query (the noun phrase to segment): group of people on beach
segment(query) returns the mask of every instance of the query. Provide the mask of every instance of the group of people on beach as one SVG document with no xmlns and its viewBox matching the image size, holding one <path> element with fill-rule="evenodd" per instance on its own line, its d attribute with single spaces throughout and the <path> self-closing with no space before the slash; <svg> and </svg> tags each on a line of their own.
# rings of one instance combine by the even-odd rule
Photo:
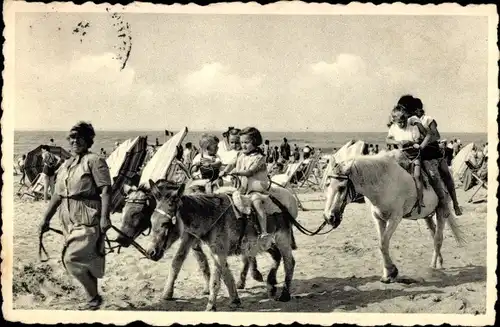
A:
<svg viewBox="0 0 500 327">
<path fill-rule="evenodd" d="M 62 225 L 65 241 L 62 258 L 64 267 L 84 288 L 89 298 L 83 309 L 97 309 L 101 306 L 102 298 L 98 291 L 98 279 L 104 276 L 104 245 L 106 231 L 110 228 L 111 182 L 109 168 L 102 156 L 89 152 L 95 137 L 94 127 L 88 122 L 79 122 L 70 129 L 67 139 L 71 148 L 72 157 L 63 162 L 57 163 L 57 176 L 53 187 L 54 192 L 40 226 L 40 234 L 48 232 L 51 219 L 57 212 Z M 253 208 L 257 214 L 260 227 L 259 243 L 261 247 L 270 247 L 273 241 L 271 235 L 266 232 L 267 218 L 263 203 L 268 200 L 270 186 L 268 164 L 284 160 L 291 162 L 297 159 L 296 154 L 299 148 L 294 144 L 293 150 L 285 137 L 279 148 L 279 156 L 275 155 L 275 150 L 255 126 L 241 129 L 230 127 L 223 135 L 222 140 L 213 134 L 203 134 L 199 142 L 199 150 L 191 143 L 186 143 L 181 159 L 191 172 L 200 174 L 201 178 L 212 182 L 231 175 L 239 178 L 241 182 L 234 198 L 240 199 L 241 213 L 249 213 Z M 418 207 L 422 207 L 422 168 L 427 171 L 438 196 L 444 201 L 446 189 L 450 193 L 456 215 L 462 214 L 455 192 L 455 186 L 439 143 L 440 136 L 437 122 L 425 113 L 421 99 L 405 94 L 398 102 L 391 112 L 387 143 L 398 147 L 412 162 L 412 169 L 419 194 Z M 51 179 L 55 174 L 55 169 L 50 168 L 53 163 L 52 155 L 44 149 L 44 159 L 48 168 L 44 172 Z M 307 158 L 316 150 L 306 145 L 302 151 L 302 157 Z M 445 190 L 439 187 L 438 179 L 442 179 L 446 186 Z M 205 192 L 213 191 L 208 183 Z M 375 154 L 377 147 L 373 146 L 371 151 Z"/>
</svg>

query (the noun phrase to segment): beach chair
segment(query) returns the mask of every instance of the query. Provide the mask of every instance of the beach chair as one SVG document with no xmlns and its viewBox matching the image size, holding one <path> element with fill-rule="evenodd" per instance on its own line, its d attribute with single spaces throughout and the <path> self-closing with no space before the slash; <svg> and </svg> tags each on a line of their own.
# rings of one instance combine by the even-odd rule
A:
<svg viewBox="0 0 500 327">
<path fill-rule="evenodd" d="M 278 185 L 282 187 L 287 188 L 292 192 L 298 203 L 298 207 L 303 211 L 306 211 L 297 195 L 293 189 L 291 182 L 292 179 L 295 175 L 300 166 L 303 164 L 303 160 L 296 163 L 292 163 L 288 165 L 286 172 L 283 174 L 278 174 L 270 177 L 271 183 Z"/>
<path fill-rule="evenodd" d="M 467 160 L 465 163 L 470 170 L 472 177 L 476 180 L 477 184 L 478 184 L 476 189 L 467 202 L 472 203 L 477 203 L 486 200 L 486 197 L 479 199 L 474 200 L 475 195 L 483 188 L 487 190 L 487 181 L 483 180 L 476 172 L 476 168 L 473 166 L 471 162 Z"/>
<path fill-rule="evenodd" d="M 304 187 L 307 183 L 307 186 L 317 186 L 321 183 L 315 173 L 315 171 L 318 167 L 319 158 L 316 156 L 312 158 L 311 159 L 305 168 L 304 173 L 302 177 L 298 182 L 300 183 L 301 181 L 300 187 Z"/>
<path fill-rule="evenodd" d="M 22 185 L 18 191 L 17 193 L 18 195 L 21 199 L 25 196 L 30 196 L 33 200 L 37 201 L 43 199 L 44 195 L 44 182 L 42 177 L 43 173 L 39 173 L 35 178 L 32 183 L 28 186 L 26 185 Z"/>
</svg>

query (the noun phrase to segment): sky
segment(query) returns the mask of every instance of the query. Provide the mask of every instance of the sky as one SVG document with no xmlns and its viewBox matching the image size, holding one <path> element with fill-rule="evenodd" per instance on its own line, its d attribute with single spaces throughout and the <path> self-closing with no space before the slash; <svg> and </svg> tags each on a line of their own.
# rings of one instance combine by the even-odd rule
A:
<svg viewBox="0 0 500 327">
<path fill-rule="evenodd" d="M 186 125 L 191 130 L 223 130 L 228 126 L 254 126 L 265 131 L 305 131 L 372 132 L 385 131 L 389 113 L 401 95 L 409 93 L 422 99 L 426 112 L 437 120 L 441 132 L 487 132 L 487 114 L 488 22 L 486 17 L 468 16 L 402 16 L 210 15 L 178 14 L 123 14 L 122 21 L 128 24 L 131 38 L 130 55 L 122 70 L 124 50 L 118 48 L 125 38 L 118 32 L 117 19 L 108 13 L 17 13 L 15 31 L 15 90 L 15 130 L 66 130 L 78 120 L 91 121 L 97 130 L 177 130 Z M 74 32 L 79 22 L 88 23 L 88 27 Z"/>
</svg>

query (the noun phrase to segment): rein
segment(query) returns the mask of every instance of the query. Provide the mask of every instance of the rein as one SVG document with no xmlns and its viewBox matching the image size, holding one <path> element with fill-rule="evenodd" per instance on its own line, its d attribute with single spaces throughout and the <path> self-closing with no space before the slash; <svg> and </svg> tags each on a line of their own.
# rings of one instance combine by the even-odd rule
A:
<svg viewBox="0 0 500 327">
<path fill-rule="evenodd" d="M 298 231 L 307 236 L 325 235 L 326 234 L 330 233 L 334 228 L 332 227 L 329 231 L 321 233 L 320 233 L 327 224 L 326 220 L 314 231 L 312 231 L 303 226 L 294 218 L 292 216 L 288 211 L 287 208 L 274 197 L 270 194 L 270 199 L 280 208 L 282 212 L 287 213 L 287 215 L 292 224 L 296 227 Z M 287 189 L 280 184 L 273 181 L 269 177 L 270 184 L 268 185 L 274 184 L 281 187 L 282 188 Z"/>
<path fill-rule="evenodd" d="M 119 229 L 113 225 L 110 225 L 110 228 L 117 232 L 121 236 L 129 240 L 130 240 L 132 246 L 136 248 L 144 257 L 150 259 L 150 257 L 146 250 L 134 240 L 126 235 Z M 40 262 L 46 262 L 50 260 L 48 253 L 43 243 L 43 233 L 41 233 L 39 237 L 39 249 L 38 254 Z M 107 244 L 107 248 L 108 252 L 105 252 L 104 255 L 116 252 L 113 250 L 118 249 L 116 253 L 120 254 L 121 245 L 112 246 L 111 243 L 116 243 L 116 240 L 111 240 L 105 235 L 105 241 Z M 51 227 L 49 227 L 49 231 L 51 231 L 60 235 L 64 235 L 62 231 Z M 45 260 L 42 256 L 42 252 L 45 256 Z"/>
</svg>

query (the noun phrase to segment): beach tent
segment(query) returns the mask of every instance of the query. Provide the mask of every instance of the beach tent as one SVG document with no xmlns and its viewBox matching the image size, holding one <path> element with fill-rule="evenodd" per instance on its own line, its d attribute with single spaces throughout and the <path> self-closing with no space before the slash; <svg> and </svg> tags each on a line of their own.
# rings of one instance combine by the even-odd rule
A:
<svg viewBox="0 0 500 327">
<path fill-rule="evenodd" d="M 156 182 L 162 179 L 171 179 L 176 169 L 175 161 L 177 153 L 177 149 L 182 143 L 188 131 L 187 127 L 185 127 L 166 142 L 160 147 L 157 150 L 153 157 L 148 162 L 144 168 L 139 183 L 139 185 L 149 189 L 149 181 L 150 179 Z"/>
<path fill-rule="evenodd" d="M 146 157 L 147 147 L 147 137 L 143 136 L 139 136 L 137 137 L 128 139 L 119 145 L 110 155 L 106 160 L 106 162 L 110 170 L 110 175 L 113 183 L 112 188 L 111 212 L 120 212 L 123 207 L 125 198 L 121 191 L 124 184 L 126 183 L 130 185 L 138 184 L 133 180 L 139 177 L 140 169 Z"/>
<path fill-rule="evenodd" d="M 31 184 L 33 183 L 37 176 L 43 171 L 42 154 L 41 145 L 36 148 L 30 151 L 26 155 L 25 166 L 26 176 Z M 70 153 L 61 147 L 59 146 L 49 146 L 49 152 L 59 157 L 64 160 L 68 159 L 70 157 Z"/>
<path fill-rule="evenodd" d="M 454 180 L 457 182 L 461 182 L 465 173 L 467 166 L 465 162 L 468 158 L 474 146 L 474 143 L 469 143 L 469 144 L 462 148 L 453 159 L 451 168 Z"/>
<path fill-rule="evenodd" d="M 365 147 L 366 143 L 362 141 L 355 142 L 351 140 L 343 146 L 336 152 L 330 156 L 328 165 L 325 170 L 323 176 L 320 186 L 323 190 L 326 187 L 335 162 L 341 162 L 362 154 Z"/>
</svg>

